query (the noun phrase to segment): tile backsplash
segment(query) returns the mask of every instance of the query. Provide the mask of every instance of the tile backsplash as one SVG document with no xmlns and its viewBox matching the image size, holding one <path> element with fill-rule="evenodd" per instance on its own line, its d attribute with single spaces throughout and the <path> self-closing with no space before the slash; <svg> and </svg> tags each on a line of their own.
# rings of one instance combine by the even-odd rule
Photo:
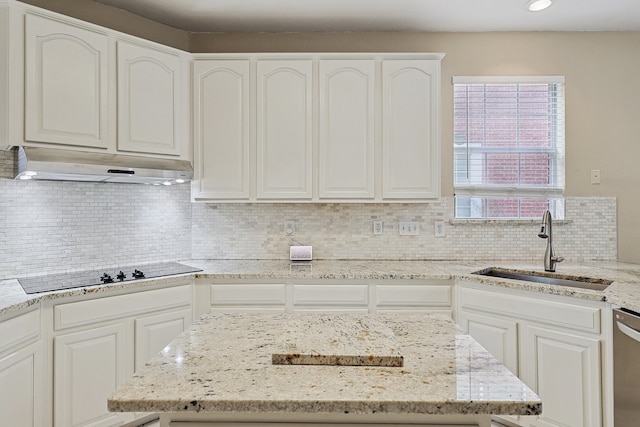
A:
<svg viewBox="0 0 640 427">
<path fill-rule="evenodd" d="M 437 203 L 414 204 L 191 204 L 189 186 L 156 187 L 140 185 L 65 182 L 21 182 L 10 179 L 0 179 L 0 279 L 26 275 L 78 270 L 150 262 L 197 258 L 220 259 L 288 259 L 289 245 L 297 243 L 312 245 L 315 259 L 462 260 L 535 260 L 543 257 L 546 242 L 538 237 L 539 221 L 453 221 L 453 197 L 444 197 Z M 566 220 L 554 223 L 556 253 L 570 260 L 616 260 L 616 198 L 570 198 L 566 200 Z M 15 171 L 15 153 L 0 151 L 0 178 L 13 178 Z M 421 228 L 419 236 L 398 236 L 398 221 L 418 221 Z M 284 220 L 296 221 L 296 233 L 293 237 L 285 236 Z M 434 237 L 435 220 L 445 220 L 445 237 Z M 373 220 L 383 220 L 383 235 L 373 235 Z"/>
<path fill-rule="evenodd" d="M 547 242 L 537 237 L 541 221 L 453 221 L 453 197 L 444 197 L 437 203 L 419 204 L 194 204 L 192 210 L 192 258 L 231 259 L 287 259 L 290 244 L 312 245 L 315 259 L 460 260 L 528 260 L 542 259 Z M 615 260 L 617 255 L 616 224 L 616 198 L 590 198 L 566 198 L 566 220 L 554 223 L 554 242 L 557 254 L 574 261 L 591 260 Z M 419 236 L 398 236 L 398 221 L 418 221 L 421 228 Z M 434 237 L 435 220 L 445 220 L 445 237 Z M 285 236 L 284 220 L 295 220 L 296 234 L 291 237 Z M 383 220 L 383 235 L 373 235 L 373 220 Z"/>
<path fill-rule="evenodd" d="M 169 260 L 189 259 L 191 252 L 191 205 L 188 185 L 165 187 L 123 184 L 29 181 L 15 181 L 11 179 L 0 179 L 0 279 L 26 275 L 78 270 Z M 0 151 L 0 165 L 13 163 L 14 152 Z M 3 168 L 0 172 L 4 178 L 11 178 L 14 172 L 9 168 Z"/>
</svg>

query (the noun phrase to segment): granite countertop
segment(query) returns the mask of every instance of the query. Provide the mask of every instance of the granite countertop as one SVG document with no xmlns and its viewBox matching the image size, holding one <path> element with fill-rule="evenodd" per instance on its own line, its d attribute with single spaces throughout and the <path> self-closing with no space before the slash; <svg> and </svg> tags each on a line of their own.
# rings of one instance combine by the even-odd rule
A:
<svg viewBox="0 0 640 427">
<path fill-rule="evenodd" d="M 418 414 L 490 414 L 535 415 L 541 412 L 541 399 L 469 336 L 463 333 L 450 318 L 440 315 L 267 314 L 238 313 L 206 315 L 184 332 L 108 398 L 108 409 L 113 412 L 287 413 Z M 280 349 L 284 328 L 294 319 L 304 322 L 309 333 L 331 324 L 332 317 L 347 321 L 370 316 L 377 318 L 394 332 L 404 360 L 404 367 L 300 365 L 272 365 L 272 354 Z"/>
<path fill-rule="evenodd" d="M 283 260 L 191 260 L 184 263 L 204 270 L 195 277 L 221 279 L 269 279 L 276 280 L 299 279 L 415 280 L 442 280 L 465 279 L 488 285 L 598 301 L 604 301 L 636 311 L 640 313 L 640 265 L 609 261 L 597 261 L 577 263 L 565 262 L 557 266 L 557 276 L 579 276 L 612 280 L 614 282 L 604 291 L 599 291 L 492 277 L 475 275 L 470 273 L 490 267 L 496 267 L 537 272 L 544 272 L 542 262 L 504 261 L 440 261 L 328 260 L 314 261 L 308 264 L 300 263 L 296 264 Z"/>
<path fill-rule="evenodd" d="M 640 312 L 640 265 L 616 262 L 594 262 L 574 263 L 564 262 L 558 265 L 558 275 L 585 276 L 613 280 L 613 284 L 604 291 L 595 291 L 474 275 L 470 273 L 489 266 L 543 272 L 542 262 L 502 261 L 399 261 L 323 260 L 293 264 L 287 260 L 188 260 L 181 263 L 202 269 L 195 277 L 225 280 L 231 279 L 264 280 L 344 279 L 373 280 L 415 279 L 436 280 L 468 279 L 489 285 L 606 302 Z M 16 279 L 0 280 L 0 316 L 20 311 L 43 300 L 87 294 L 97 294 L 122 289 L 143 289 L 150 286 L 157 286 L 174 281 L 177 276 L 157 279 L 150 279 L 27 295 Z"/>
<path fill-rule="evenodd" d="M 104 293 L 120 290 L 133 290 L 138 289 L 143 290 L 150 287 L 155 287 L 174 284 L 177 278 L 190 278 L 194 277 L 194 273 L 158 278 L 146 279 L 124 282 L 118 282 L 102 285 L 95 285 L 87 287 L 70 288 L 58 291 L 45 292 L 34 294 L 26 294 L 24 290 L 17 279 L 0 280 L 0 316 L 13 314 L 25 310 L 40 303 L 41 301 L 82 295 L 98 295 Z"/>
</svg>

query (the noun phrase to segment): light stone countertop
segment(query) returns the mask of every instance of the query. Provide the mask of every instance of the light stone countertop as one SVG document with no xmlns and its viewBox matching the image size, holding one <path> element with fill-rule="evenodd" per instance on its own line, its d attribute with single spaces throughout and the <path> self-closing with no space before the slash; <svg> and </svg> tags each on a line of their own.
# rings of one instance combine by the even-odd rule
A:
<svg viewBox="0 0 640 427">
<path fill-rule="evenodd" d="M 197 321 L 114 392 L 108 400 L 108 409 L 113 412 L 259 413 L 410 414 L 490 414 L 535 415 L 541 412 L 540 398 L 447 317 L 442 315 L 371 315 L 333 314 L 341 319 L 374 316 L 393 330 L 404 357 L 404 367 L 272 365 L 270 355 L 279 348 L 283 328 L 293 319 L 306 318 L 309 332 L 328 325 L 317 320 L 318 314 L 269 314 L 237 313 L 233 314 L 209 314 Z"/>
<path fill-rule="evenodd" d="M 163 284 L 168 286 L 174 283 L 180 278 L 194 278 L 194 273 L 158 278 L 145 279 L 123 282 L 118 282 L 102 285 L 96 285 L 87 287 L 71 288 L 58 291 L 45 292 L 34 294 L 26 294 L 17 279 L 0 280 L 0 317 L 13 315 L 21 312 L 28 311 L 30 307 L 38 305 L 42 301 L 84 295 L 94 295 L 98 296 L 101 294 L 119 290 L 125 290 L 129 291 L 138 289 L 143 290 L 152 287 L 161 287 Z"/>
<path fill-rule="evenodd" d="M 614 282 L 604 291 L 599 291 L 492 277 L 475 275 L 470 273 L 490 267 L 495 267 L 544 273 L 542 259 L 538 262 L 508 261 L 440 261 L 329 260 L 313 261 L 307 264 L 300 263 L 294 264 L 284 260 L 191 260 L 183 263 L 200 268 L 204 271 L 195 275 L 199 278 L 210 278 L 219 280 L 248 279 L 296 280 L 315 279 L 394 280 L 451 280 L 455 279 L 470 280 L 487 285 L 597 301 L 604 301 L 636 311 L 640 313 L 640 265 L 627 263 L 608 261 L 596 261 L 577 263 L 564 262 L 558 265 L 556 274 L 560 277 L 565 276 L 577 276 L 612 280 Z"/>
<path fill-rule="evenodd" d="M 403 357 L 394 332 L 379 319 L 375 316 L 361 316 L 357 318 L 332 314 L 322 316 L 294 316 L 283 325 L 277 346 L 272 355 L 272 363 L 283 365 L 383 366 L 390 367 L 403 367 Z M 313 322 L 308 321 L 313 318 Z"/>
<path fill-rule="evenodd" d="M 557 274 L 609 279 L 615 282 L 604 291 L 595 291 L 474 275 L 470 273 L 489 267 L 498 267 L 543 272 L 542 262 L 502 261 L 397 261 L 323 260 L 293 264 L 287 260 L 188 260 L 181 263 L 203 269 L 195 277 L 222 280 L 232 279 L 261 280 L 273 279 L 280 280 L 330 279 L 383 280 L 401 279 L 405 280 L 426 279 L 441 280 L 468 279 L 489 285 L 599 301 L 604 301 L 640 312 L 640 265 L 616 262 L 598 262 L 572 263 L 564 262 L 558 265 Z M 0 316 L 16 313 L 38 304 L 42 300 L 89 294 L 98 294 L 120 289 L 141 289 L 173 282 L 179 275 L 164 278 L 150 279 L 27 295 L 16 279 L 0 280 Z M 183 277 L 194 277 L 192 273 Z"/>
</svg>

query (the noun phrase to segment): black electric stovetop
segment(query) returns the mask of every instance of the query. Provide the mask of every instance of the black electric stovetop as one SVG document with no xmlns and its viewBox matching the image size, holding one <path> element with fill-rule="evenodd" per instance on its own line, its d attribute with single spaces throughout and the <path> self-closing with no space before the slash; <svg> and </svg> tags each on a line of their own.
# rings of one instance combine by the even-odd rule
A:
<svg viewBox="0 0 640 427">
<path fill-rule="evenodd" d="M 77 272 L 28 277 L 18 279 L 25 292 L 29 294 L 92 286 L 114 283 L 126 282 L 148 278 L 155 278 L 183 274 L 198 272 L 203 270 L 175 262 L 166 262 L 162 263 L 148 264 L 133 266 L 126 266 L 114 268 L 90 270 Z"/>
</svg>

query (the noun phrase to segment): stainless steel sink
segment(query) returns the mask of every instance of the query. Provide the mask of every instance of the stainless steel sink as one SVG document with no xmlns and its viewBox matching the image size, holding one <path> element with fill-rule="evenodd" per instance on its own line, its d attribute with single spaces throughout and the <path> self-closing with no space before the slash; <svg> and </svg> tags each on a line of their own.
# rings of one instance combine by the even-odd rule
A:
<svg viewBox="0 0 640 427">
<path fill-rule="evenodd" d="M 576 276 L 561 275 L 550 273 L 516 270 L 492 267 L 471 273 L 484 276 L 518 280 L 554 285 L 601 291 L 605 290 L 612 282 L 609 280 Z"/>
</svg>

